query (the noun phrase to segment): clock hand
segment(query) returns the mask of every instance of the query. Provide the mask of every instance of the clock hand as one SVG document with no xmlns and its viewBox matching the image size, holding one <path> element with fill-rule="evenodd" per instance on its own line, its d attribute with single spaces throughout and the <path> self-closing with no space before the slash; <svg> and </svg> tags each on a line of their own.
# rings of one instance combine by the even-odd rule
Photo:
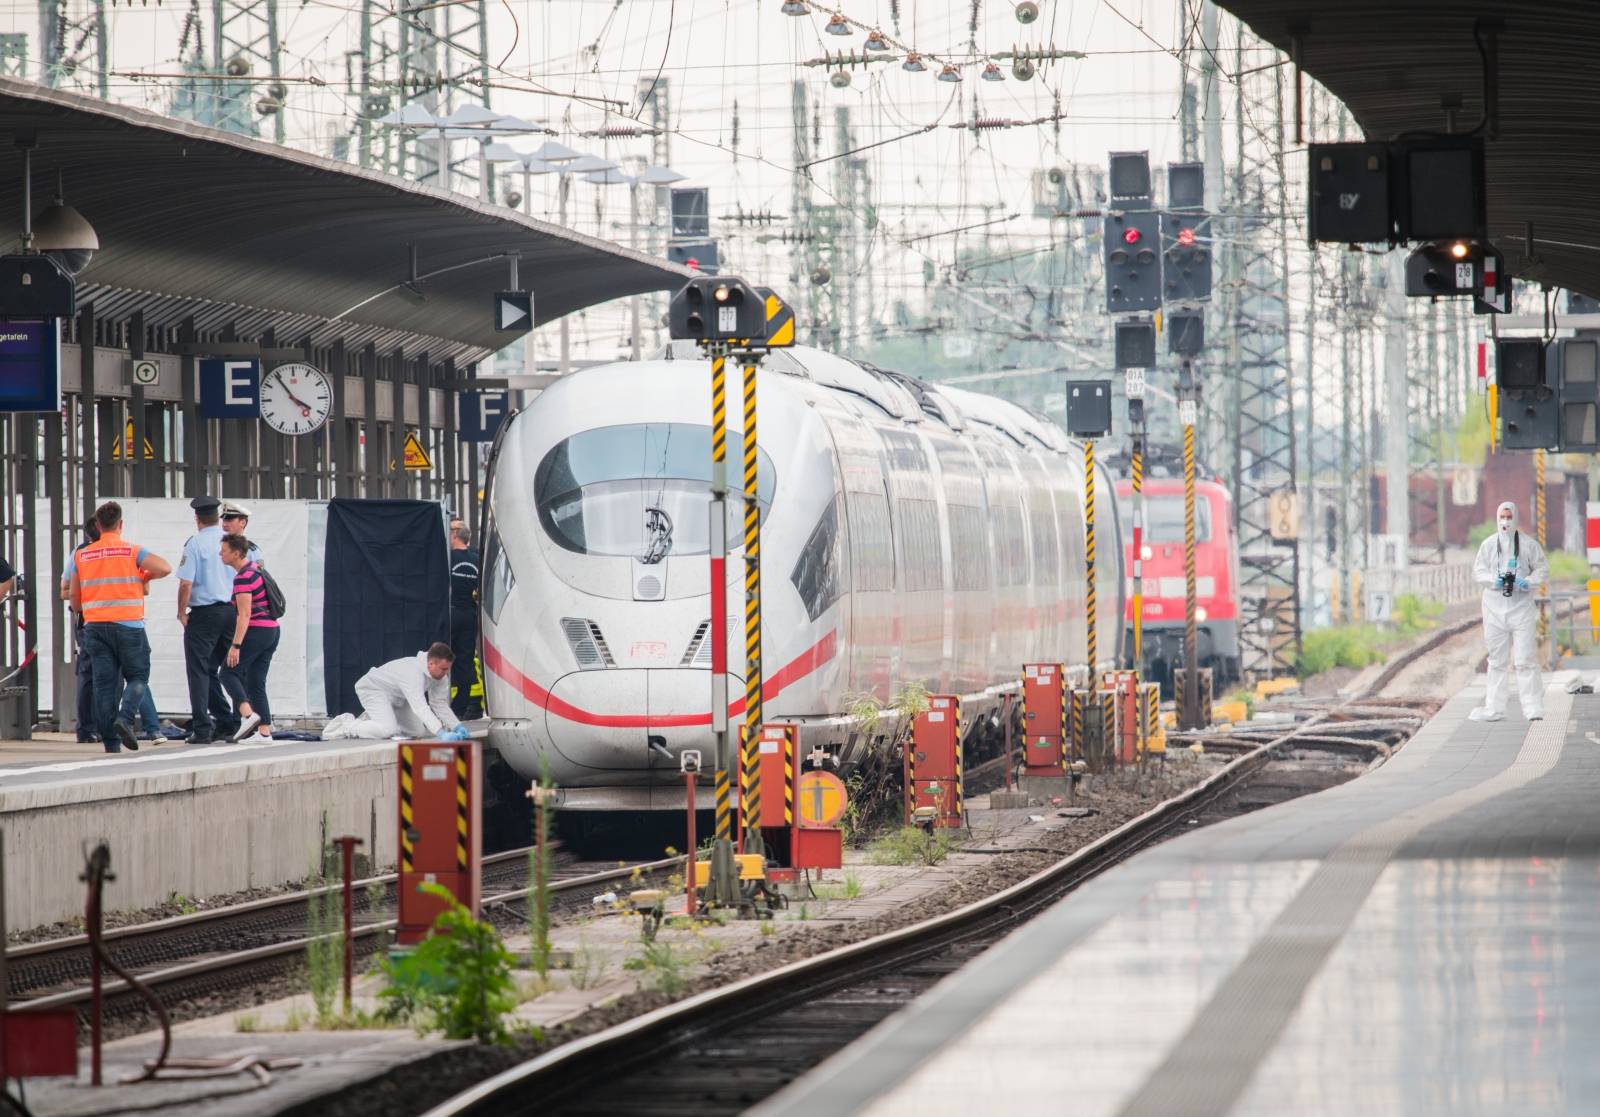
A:
<svg viewBox="0 0 1600 1117">
<path fill-rule="evenodd" d="M 311 407 L 298 398 L 285 386 L 284 390 L 289 399 L 301 409 L 304 417 L 310 418 L 311 413 Z"/>
</svg>

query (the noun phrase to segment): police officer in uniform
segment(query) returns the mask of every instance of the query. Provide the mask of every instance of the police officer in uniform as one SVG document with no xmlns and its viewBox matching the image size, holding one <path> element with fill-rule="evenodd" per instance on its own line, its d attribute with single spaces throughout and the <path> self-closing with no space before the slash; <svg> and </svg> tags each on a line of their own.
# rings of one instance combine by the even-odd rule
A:
<svg viewBox="0 0 1600 1117">
<path fill-rule="evenodd" d="M 219 681 L 219 647 L 227 648 L 236 612 L 232 596 L 233 572 L 221 561 L 220 544 L 224 532 L 218 515 L 222 502 L 216 496 L 199 496 L 190 501 L 196 519 L 196 533 L 186 541 L 179 565 L 178 618 L 184 626 L 184 651 L 191 711 L 190 744 L 205 744 L 230 735 L 239 721 Z"/>
<path fill-rule="evenodd" d="M 451 666 L 451 685 L 454 692 L 449 706 L 458 718 L 469 720 L 483 716 L 481 698 L 473 696 L 472 691 L 477 684 L 478 594 L 480 571 L 480 555 L 471 548 L 471 532 L 463 521 L 453 520 L 450 529 L 451 538 L 450 567 L 451 579 L 450 644 L 455 657 Z"/>
</svg>

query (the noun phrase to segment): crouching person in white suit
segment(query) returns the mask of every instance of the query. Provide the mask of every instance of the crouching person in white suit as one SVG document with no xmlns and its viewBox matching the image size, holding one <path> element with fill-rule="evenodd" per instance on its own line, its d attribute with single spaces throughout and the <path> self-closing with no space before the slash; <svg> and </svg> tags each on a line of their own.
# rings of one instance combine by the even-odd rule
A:
<svg viewBox="0 0 1600 1117">
<path fill-rule="evenodd" d="M 470 735 L 450 708 L 450 672 L 454 655 L 449 645 L 438 641 L 425 651 L 372 668 L 355 683 L 354 691 L 363 708 L 360 717 L 344 712 L 329 722 L 322 733 L 323 739 L 348 739 L 434 738 L 464 740 Z"/>
</svg>

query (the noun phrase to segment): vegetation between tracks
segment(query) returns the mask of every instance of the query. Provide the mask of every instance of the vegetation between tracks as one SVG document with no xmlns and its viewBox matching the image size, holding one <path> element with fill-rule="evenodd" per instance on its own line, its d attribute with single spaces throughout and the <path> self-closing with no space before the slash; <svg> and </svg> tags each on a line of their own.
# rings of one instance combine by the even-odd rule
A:
<svg viewBox="0 0 1600 1117">
<path fill-rule="evenodd" d="M 511 970 L 516 960 L 490 924 L 478 919 L 443 886 L 431 882 L 420 885 L 421 890 L 449 905 L 436 919 L 431 935 L 409 952 L 384 957 L 379 965 L 390 984 L 379 993 L 388 1018 L 411 1023 L 420 1033 L 438 1029 L 449 1039 L 475 1039 L 483 1043 L 507 1043 L 512 1036 L 503 1019 L 520 1001 L 519 990 Z"/>
<path fill-rule="evenodd" d="M 1443 605 L 1409 594 L 1396 597 L 1389 622 L 1385 625 L 1362 623 L 1309 630 L 1302 634 L 1302 649 L 1296 661 L 1296 674 L 1302 679 L 1338 667 L 1359 669 L 1386 659 L 1395 646 L 1435 628 L 1443 611 Z"/>
</svg>

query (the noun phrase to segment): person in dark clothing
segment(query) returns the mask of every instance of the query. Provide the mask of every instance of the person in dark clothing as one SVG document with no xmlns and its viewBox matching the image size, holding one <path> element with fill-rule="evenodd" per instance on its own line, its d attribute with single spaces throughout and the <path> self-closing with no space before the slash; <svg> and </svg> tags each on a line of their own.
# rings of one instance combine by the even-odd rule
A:
<svg viewBox="0 0 1600 1117">
<path fill-rule="evenodd" d="M 241 717 L 229 703 L 219 677 L 220 662 L 226 654 L 235 617 L 232 592 L 233 574 L 223 562 L 219 548 L 224 532 L 219 523 L 220 498 L 204 495 L 191 499 L 197 532 L 186 541 L 178 568 L 178 619 L 184 627 L 184 652 L 191 713 L 189 743 L 206 744 L 236 732 Z"/>
<path fill-rule="evenodd" d="M 73 637 L 77 686 L 77 740 L 81 743 L 99 742 L 100 738 L 96 729 L 90 661 L 82 646 L 83 622 L 81 615 L 73 611 Z M 84 524 L 85 539 L 74 551 L 63 571 L 60 586 L 60 598 L 68 602 L 70 595 L 70 578 L 77 552 L 97 541 L 100 535 L 99 525 L 91 514 Z"/>
<path fill-rule="evenodd" d="M 471 547 L 471 531 L 462 521 L 451 521 L 451 613 L 450 644 L 455 657 L 451 666 L 452 712 L 465 721 L 483 716 L 482 692 L 479 688 L 477 664 L 478 624 L 478 594 L 480 574 L 480 557 Z"/>
</svg>

